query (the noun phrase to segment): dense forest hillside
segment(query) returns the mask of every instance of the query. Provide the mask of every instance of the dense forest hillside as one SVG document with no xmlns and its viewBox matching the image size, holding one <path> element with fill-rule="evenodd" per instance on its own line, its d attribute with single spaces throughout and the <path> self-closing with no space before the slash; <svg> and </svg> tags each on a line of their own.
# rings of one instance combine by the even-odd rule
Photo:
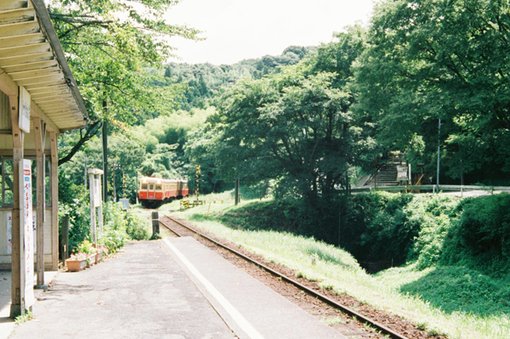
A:
<svg viewBox="0 0 510 339">
<path fill-rule="evenodd" d="M 274 73 L 279 71 L 280 67 L 296 64 L 315 48 L 307 47 L 292 46 L 285 49 L 281 55 L 277 56 L 265 56 L 261 58 L 245 60 L 239 62 L 232 65 L 193 64 L 177 63 L 171 63 L 164 66 L 164 77 L 166 85 L 171 84 L 180 85 L 184 87 L 184 91 L 181 106 L 182 109 L 200 108 L 205 108 L 207 99 L 211 98 L 220 93 L 221 90 L 236 83 L 239 79 L 259 79 L 265 75 Z"/>
</svg>

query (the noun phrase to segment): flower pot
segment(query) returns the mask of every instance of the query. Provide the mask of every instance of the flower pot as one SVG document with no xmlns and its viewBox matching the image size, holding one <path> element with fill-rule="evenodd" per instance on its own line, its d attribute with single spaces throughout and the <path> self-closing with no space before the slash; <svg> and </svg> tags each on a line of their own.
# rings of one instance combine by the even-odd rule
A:
<svg viewBox="0 0 510 339">
<path fill-rule="evenodd" d="M 85 259 L 77 260 L 79 259 L 67 259 L 65 262 L 68 271 L 73 272 L 77 272 L 82 270 L 86 268 L 87 266 L 87 260 Z"/>
<path fill-rule="evenodd" d="M 95 264 L 98 264 L 102 259 L 102 254 L 101 252 L 97 252 L 95 255 Z"/>
<path fill-rule="evenodd" d="M 95 253 L 90 255 L 89 255 L 86 260 L 86 264 L 87 268 L 89 268 L 96 263 L 96 255 Z"/>
</svg>

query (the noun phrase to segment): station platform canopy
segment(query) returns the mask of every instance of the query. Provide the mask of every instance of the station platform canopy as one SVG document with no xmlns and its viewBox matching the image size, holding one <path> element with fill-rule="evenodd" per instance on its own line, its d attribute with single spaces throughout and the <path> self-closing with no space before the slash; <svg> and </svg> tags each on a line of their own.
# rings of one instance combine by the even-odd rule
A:
<svg viewBox="0 0 510 339">
<path fill-rule="evenodd" d="M 9 269 L 12 277 L 10 315 L 13 319 L 30 308 L 34 299 L 32 281 L 34 263 L 37 276 L 36 286 L 44 286 L 44 269 L 57 270 L 59 262 L 58 187 L 58 136 L 61 132 L 85 126 L 87 121 L 85 104 L 68 64 L 63 50 L 52 24 L 44 0 L 0 0 L 0 269 Z"/>
<path fill-rule="evenodd" d="M 53 128 L 62 131 L 83 127 L 86 122 L 86 109 L 75 80 L 70 70 L 60 43 L 51 22 L 43 0 L 0 0 L 0 89 L 7 95 L 17 95 L 18 86 L 24 87 L 30 95 L 35 112 L 39 111 L 41 118 Z"/>
</svg>

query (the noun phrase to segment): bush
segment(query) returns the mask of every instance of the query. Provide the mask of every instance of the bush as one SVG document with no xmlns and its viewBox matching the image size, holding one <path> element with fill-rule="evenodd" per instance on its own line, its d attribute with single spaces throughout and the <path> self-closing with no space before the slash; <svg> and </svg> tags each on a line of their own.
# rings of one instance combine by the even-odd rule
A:
<svg viewBox="0 0 510 339">
<path fill-rule="evenodd" d="M 237 229 L 260 230 L 268 230 L 283 231 L 305 236 L 312 236 L 316 238 L 330 243 L 334 243 L 337 234 L 338 218 L 338 209 L 333 205 L 327 205 L 312 207 L 308 206 L 303 200 L 286 199 L 256 202 L 236 208 L 232 208 L 228 210 L 219 217 L 220 221 L 229 227 Z M 330 220 L 332 215 L 334 221 Z"/>
<path fill-rule="evenodd" d="M 406 208 L 406 213 L 408 216 L 408 223 L 413 224 L 412 228 L 420 229 L 414 241 L 409 258 L 411 260 L 416 260 L 418 269 L 423 269 L 431 266 L 437 263 L 441 258 L 448 233 L 455 223 L 458 217 L 459 211 L 458 207 L 460 199 L 455 197 L 449 197 L 426 194 L 428 195 L 415 196 L 413 200 Z"/>
<path fill-rule="evenodd" d="M 441 264 L 468 266 L 472 269 L 486 272 L 492 275 L 510 271 L 510 195 L 506 194 L 466 199 L 441 195 L 416 195 L 379 192 L 375 193 L 352 195 L 344 205 L 340 202 L 311 207 L 302 200 L 281 197 L 279 200 L 258 202 L 227 210 L 216 218 L 229 227 L 252 230 L 272 230 L 289 232 L 305 236 L 311 236 L 333 244 L 338 244 L 353 254 L 362 265 L 370 271 L 376 271 L 392 266 L 396 266 L 414 261 L 418 270 Z"/>
<path fill-rule="evenodd" d="M 414 195 L 383 193 L 371 193 L 353 196 L 349 203 L 345 221 L 342 226 L 341 244 L 368 268 L 367 263 L 379 262 L 378 270 L 393 265 L 399 265 L 409 261 L 415 261 L 419 270 L 439 264 L 462 265 L 494 275 L 503 275 L 510 270 L 510 194 L 503 194 L 466 199 L 437 195 Z"/>
<path fill-rule="evenodd" d="M 220 216 L 220 221 L 233 228 L 252 230 L 273 230 L 294 232 L 298 231 L 296 207 L 284 202 L 267 201 L 251 203 L 247 205 L 230 209 Z"/>
<path fill-rule="evenodd" d="M 501 195 L 490 196 L 467 200 L 464 206 L 464 210 L 461 218 L 459 222 L 459 230 L 461 233 L 463 242 L 474 256 L 488 256 L 492 258 L 505 259 L 510 255 L 510 242 L 508 241 L 510 237 L 510 194 L 499 194 Z"/>
<path fill-rule="evenodd" d="M 76 251 L 77 253 L 92 254 L 96 251 L 92 243 L 88 240 L 84 240 L 83 242 L 79 244 L 76 248 Z"/>
<path fill-rule="evenodd" d="M 456 224 L 448 234 L 448 241 L 445 245 L 444 263 L 462 263 L 472 267 L 476 267 L 493 274 L 509 272 L 510 266 L 510 194 L 502 194 L 466 199 L 459 207 L 461 214 Z"/>
<path fill-rule="evenodd" d="M 76 247 L 85 240 L 90 240 L 90 222 L 89 195 L 88 191 L 82 186 L 73 185 L 74 198 L 67 203 L 59 203 L 59 226 L 60 230 L 58 234 L 62 234 L 61 229 L 63 222 L 65 216 L 69 217 L 69 252 L 75 251 Z"/>
<path fill-rule="evenodd" d="M 406 208 L 413 198 L 410 194 L 380 193 L 361 194 L 352 196 L 349 202 L 344 221 L 341 226 L 340 245 L 351 251 L 359 261 L 365 263 L 378 263 L 375 270 L 404 263 L 408 256 L 413 240 L 418 235 L 419 225 L 408 222 L 409 216 Z"/>
<path fill-rule="evenodd" d="M 240 189 L 240 194 L 241 198 L 247 200 L 258 199 L 262 199 L 267 196 L 271 189 L 271 183 L 266 180 L 265 181 L 261 181 L 255 184 L 245 185 L 241 182 Z"/>
<path fill-rule="evenodd" d="M 128 211 L 126 215 L 126 219 L 127 223 L 126 227 L 126 231 L 130 238 L 134 240 L 149 240 L 149 233 L 146 227 L 144 227 L 144 220 L 142 220 L 134 214 Z"/>
<path fill-rule="evenodd" d="M 61 198 L 65 200 L 59 202 L 59 225 L 62 226 L 64 217 L 69 217 L 69 252 L 76 252 L 78 246 L 92 240 L 90 232 L 90 198 L 88 189 L 82 185 L 76 185 L 71 183 L 65 190 L 60 186 Z M 149 238 L 148 232 L 143 226 L 144 222 L 139 219 L 132 213 L 124 211 L 117 203 L 109 202 L 103 205 L 104 224 L 102 233 L 98 242 L 106 247 L 110 253 L 115 252 L 124 245 L 125 241 L 129 239 L 138 240 L 144 240 Z"/>
<path fill-rule="evenodd" d="M 103 205 L 104 221 L 103 233 L 100 240 L 101 244 L 107 247 L 109 253 L 113 253 L 122 247 L 123 247 L 128 237 L 127 232 L 127 222 L 125 217 L 125 213 L 118 204 L 112 202 L 108 202 Z"/>
</svg>

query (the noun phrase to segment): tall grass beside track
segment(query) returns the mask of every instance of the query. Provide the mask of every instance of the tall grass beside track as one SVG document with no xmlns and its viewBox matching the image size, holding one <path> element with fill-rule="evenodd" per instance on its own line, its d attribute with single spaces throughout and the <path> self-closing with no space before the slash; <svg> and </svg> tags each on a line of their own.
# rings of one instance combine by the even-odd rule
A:
<svg viewBox="0 0 510 339">
<path fill-rule="evenodd" d="M 271 261 L 287 266 L 306 278 L 317 281 L 325 288 L 350 295 L 362 301 L 381 309 L 404 317 L 428 330 L 430 334 L 443 333 L 453 338 L 510 338 L 510 299 L 501 300 L 497 298 L 508 298 L 508 276 L 497 279 L 463 267 L 445 267 L 435 266 L 420 270 L 414 264 L 403 267 L 389 269 L 374 275 L 367 274 L 350 254 L 343 250 L 311 238 L 273 231 L 232 229 L 218 221 L 223 214 L 236 209 L 229 193 L 206 196 L 206 204 L 184 211 L 175 212 L 176 216 L 189 220 L 198 227 L 237 244 Z M 163 211 L 178 211 L 178 201 L 163 207 Z M 239 208 L 255 201 L 247 201 L 241 204 Z"/>
</svg>

